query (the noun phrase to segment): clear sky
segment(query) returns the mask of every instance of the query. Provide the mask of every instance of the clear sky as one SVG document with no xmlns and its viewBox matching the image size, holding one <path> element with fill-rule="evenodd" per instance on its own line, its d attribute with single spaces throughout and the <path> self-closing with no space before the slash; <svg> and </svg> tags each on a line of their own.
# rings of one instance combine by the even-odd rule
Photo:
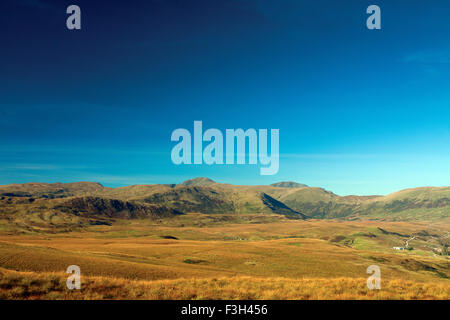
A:
<svg viewBox="0 0 450 320">
<path fill-rule="evenodd" d="M 220 182 L 243 184 L 265 184 L 287 180 L 323 187 L 339 194 L 385 194 L 408 187 L 450 185 L 450 1 L 378 0 L 321 0 L 311 1 L 289 0 L 145 0 L 140 1 L 30 0 L 2 0 L 0 6 L 0 183 L 97 181 L 107 186 L 120 186 L 132 184 L 177 183 L 192 177 L 206 176 Z M 178 127 L 193 130 L 193 120 L 202 120 L 204 128 L 270 128 L 280 128 L 280 169 L 276 176 L 259 176 L 259 166 L 173 165 L 169 154 L 174 144 L 170 139 L 171 132 Z M 70 32 L 66 27 L 66 7 L 71 4 L 80 5 L 82 14 L 82 30 Z M 382 30 L 366 29 L 366 8 L 373 3 L 381 7 Z"/>
</svg>

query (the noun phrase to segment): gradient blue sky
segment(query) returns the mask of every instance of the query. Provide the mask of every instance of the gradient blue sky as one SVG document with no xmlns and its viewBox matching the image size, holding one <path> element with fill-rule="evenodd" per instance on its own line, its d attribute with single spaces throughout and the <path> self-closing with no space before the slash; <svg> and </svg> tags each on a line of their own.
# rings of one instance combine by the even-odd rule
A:
<svg viewBox="0 0 450 320">
<path fill-rule="evenodd" d="M 0 8 L 0 183 L 97 181 L 107 186 L 119 186 L 132 184 L 177 183 L 196 176 L 207 176 L 219 182 L 242 184 L 267 184 L 284 180 L 290 180 L 326 188 L 338 194 L 385 194 L 408 187 L 449 185 L 450 177 L 450 1 L 376 0 L 309 1 L 291 0 L 201 0 L 90 1 L 80 0 L 2 0 Z M 192 130 L 193 120 L 202 120 L 205 128 L 280 128 L 280 170 L 276 176 L 259 176 L 259 166 L 173 165 L 170 158 L 172 130 L 181 127 Z M 82 12 L 82 31 L 68 31 L 65 26 L 65 8 L 71 4 L 80 5 Z M 380 5 L 382 12 L 382 30 L 369 31 L 365 26 L 366 8 L 372 4 Z"/>
</svg>

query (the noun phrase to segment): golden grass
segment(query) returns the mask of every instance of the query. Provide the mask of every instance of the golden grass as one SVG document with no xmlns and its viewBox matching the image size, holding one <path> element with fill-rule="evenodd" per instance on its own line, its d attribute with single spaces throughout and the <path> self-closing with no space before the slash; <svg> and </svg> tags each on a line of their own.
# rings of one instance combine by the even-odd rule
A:
<svg viewBox="0 0 450 320">
<path fill-rule="evenodd" d="M 0 269 L 0 299 L 151 299 L 169 299 L 173 300 L 186 299 L 215 299 L 263 299 L 302 300 L 335 299 L 418 299 L 446 300 L 450 298 L 450 284 L 428 283 L 419 283 L 411 281 L 397 280 L 382 281 L 382 288 L 378 290 L 369 290 L 366 286 L 366 278 L 308 279 L 267 278 L 247 277 L 224 277 L 201 279 L 184 279 L 145 281 L 140 281 L 115 278 L 82 276 L 81 290 L 67 290 L 66 285 L 67 275 L 60 273 L 46 273 L 18 272 Z"/>
<path fill-rule="evenodd" d="M 448 272 L 448 262 L 442 259 L 392 254 L 379 254 L 374 252 L 358 250 L 343 246 L 338 246 L 323 240 L 295 238 L 259 241 L 207 241 L 169 240 L 146 238 L 107 239 L 77 238 L 56 238 L 52 239 L 11 237 L 8 242 L 0 241 L 0 267 L 19 271 L 62 272 L 71 264 L 79 265 L 84 275 L 101 276 L 145 280 L 174 279 L 184 277 L 208 278 L 214 276 L 243 276 L 305 278 L 331 278 L 344 277 L 357 278 L 366 276 L 366 268 L 372 264 L 379 264 L 386 279 L 399 279 L 418 281 L 448 281 L 434 272 L 420 269 L 419 262 L 425 266 L 429 266 L 443 273 Z M 200 263 L 190 263 L 186 261 L 203 261 Z"/>
<path fill-rule="evenodd" d="M 435 226 L 423 223 L 311 221 L 279 221 L 263 223 L 212 223 L 207 216 L 201 215 L 207 226 L 197 227 L 197 214 L 186 217 L 165 220 L 162 224 L 138 222 L 120 224 L 110 227 L 96 227 L 84 232 L 74 232 L 62 234 L 24 235 L 0 235 L 0 298 L 7 299 L 449 299 L 450 265 L 448 258 L 426 251 L 430 237 L 414 242 L 415 250 L 408 252 L 393 252 L 392 246 L 401 241 L 401 237 L 381 232 L 377 227 L 404 234 L 426 230 L 431 234 L 442 233 L 450 227 L 446 224 Z M 83 291 L 65 290 L 66 268 L 74 264 L 80 266 L 83 279 Z M 373 264 L 381 266 L 382 291 L 370 291 L 366 289 L 367 267 Z M 160 238 L 164 235 L 176 236 L 178 240 Z"/>
</svg>

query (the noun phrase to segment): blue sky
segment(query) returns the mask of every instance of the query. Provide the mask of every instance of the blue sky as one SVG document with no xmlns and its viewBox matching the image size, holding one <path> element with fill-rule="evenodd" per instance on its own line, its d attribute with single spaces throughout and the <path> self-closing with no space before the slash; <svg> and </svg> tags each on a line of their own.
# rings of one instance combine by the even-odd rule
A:
<svg viewBox="0 0 450 320">
<path fill-rule="evenodd" d="M 160 183 L 177 183 L 196 176 L 207 176 L 219 182 L 243 184 L 267 184 L 284 180 L 291 180 L 326 188 L 338 194 L 385 194 L 408 187 L 449 185 L 450 177 L 450 42 L 449 1 L 375 1 L 223 0 L 92 1 L 6 0 L 0 4 L 0 170 L 0 183 L 96 181 L 108 186 Z M 276 176 L 259 176 L 259 166 L 173 165 L 169 154 L 174 144 L 170 139 L 171 132 L 177 128 L 193 129 L 193 120 L 202 120 L 204 128 L 256 128 L 280 128 L 280 169 Z M 82 30 L 70 31 L 65 28 L 65 8 L 71 4 L 80 5 L 82 14 Z M 367 7 L 373 3 L 381 6 L 382 30 L 368 30 L 365 24 Z"/>
</svg>

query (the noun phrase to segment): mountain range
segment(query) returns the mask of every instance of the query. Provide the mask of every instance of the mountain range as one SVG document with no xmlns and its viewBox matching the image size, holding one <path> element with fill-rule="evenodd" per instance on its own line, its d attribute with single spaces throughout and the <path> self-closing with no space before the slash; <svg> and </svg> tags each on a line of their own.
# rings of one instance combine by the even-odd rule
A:
<svg viewBox="0 0 450 320">
<path fill-rule="evenodd" d="M 14 224 L 29 228 L 44 227 L 50 225 L 66 227 L 114 223 L 118 219 L 164 218 L 189 213 L 220 214 L 276 214 L 291 219 L 327 219 L 336 218 L 353 220 L 358 219 L 378 219 L 400 221 L 420 220 L 425 221 L 437 221 L 450 218 L 450 187 L 425 187 L 403 190 L 384 196 L 339 196 L 322 188 L 312 187 L 294 182 L 281 182 L 270 185 L 253 186 L 235 185 L 219 183 L 207 178 L 195 178 L 179 184 L 134 185 L 116 188 L 105 187 L 98 183 L 92 182 L 60 183 L 34 183 L 16 184 L 0 186 L 0 221 L 4 224 Z"/>
</svg>

